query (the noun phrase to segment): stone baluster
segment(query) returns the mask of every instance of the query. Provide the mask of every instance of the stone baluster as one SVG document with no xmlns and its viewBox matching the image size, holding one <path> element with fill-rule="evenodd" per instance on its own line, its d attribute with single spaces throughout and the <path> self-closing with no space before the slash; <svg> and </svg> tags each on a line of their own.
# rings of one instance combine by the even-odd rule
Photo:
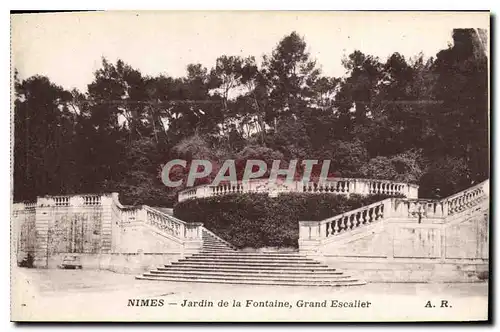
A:
<svg viewBox="0 0 500 332">
<path fill-rule="evenodd" d="M 331 221 L 331 228 L 332 232 L 331 235 L 337 235 L 340 231 L 340 219 L 338 218 L 336 218 Z"/>
<path fill-rule="evenodd" d="M 364 210 L 360 212 L 359 225 L 361 226 L 366 224 L 366 210 Z"/>
<path fill-rule="evenodd" d="M 347 231 L 351 230 L 353 227 L 353 214 L 349 214 L 351 215 L 346 216 L 347 225 L 346 230 Z"/>
<path fill-rule="evenodd" d="M 344 216 L 342 219 L 342 232 L 343 232 L 347 231 L 348 225 L 348 219 L 349 217 Z"/>
</svg>

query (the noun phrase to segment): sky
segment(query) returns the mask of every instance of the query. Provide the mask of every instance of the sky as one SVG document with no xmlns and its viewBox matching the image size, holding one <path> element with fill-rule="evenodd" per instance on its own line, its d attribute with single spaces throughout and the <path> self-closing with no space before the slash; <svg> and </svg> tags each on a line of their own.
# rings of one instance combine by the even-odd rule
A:
<svg viewBox="0 0 500 332">
<path fill-rule="evenodd" d="M 293 31 L 304 37 L 312 58 L 317 60 L 324 75 L 338 77 L 346 74 L 340 60 L 355 50 L 377 56 L 383 61 L 394 52 L 399 52 L 407 58 L 414 56 L 421 52 L 427 57 L 433 56 L 452 42 L 452 29 L 462 27 L 489 28 L 489 13 L 475 13 L 361 12 L 243 12 L 115 12 L 31 14 L 13 15 L 11 19 L 11 65 L 18 70 L 21 80 L 36 74 L 47 76 L 55 83 L 67 89 L 76 88 L 85 93 L 93 78 L 93 73 L 101 67 L 101 58 L 105 57 L 112 62 L 121 59 L 144 74 L 153 76 L 161 74 L 177 77 L 185 75 L 187 64 L 200 63 L 208 68 L 214 66 L 216 58 L 223 55 L 255 56 L 258 60 L 265 54 L 270 54 L 281 38 Z"/>
</svg>

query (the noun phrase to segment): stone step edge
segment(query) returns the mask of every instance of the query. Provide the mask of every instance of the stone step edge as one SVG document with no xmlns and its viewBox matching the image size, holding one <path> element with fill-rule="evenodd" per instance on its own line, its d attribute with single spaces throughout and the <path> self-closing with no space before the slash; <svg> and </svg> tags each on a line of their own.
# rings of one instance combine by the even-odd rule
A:
<svg viewBox="0 0 500 332">
<path fill-rule="evenodd" d="M 318 264 L 322 263 L 314 261 L 308 259 L 296 258 L 279 258 L 273 257 L 265 259 L 256 258 L 250 257 L 239 257 L 241 258 L 235 257 L 236 258 L 226 257 L 215 258 L 209 257 L 188 257 L 177 260 L 180 262 L 239 262 L 246 262 L 253 263 L 251 262 L 278 263 L 296 263 L 313 264 L 311 265 Z"/>
<path fill-rule="evenodd" d="M 292 286 L 304 286 L 327 287 L 336 287 L 357 286 L 361 286 L 366 284 L 366 282 L 359 280 L 360 281 L 345 284 L 335 283 L 315 283 L 297 282 L 293 283 L 287 282 L 275 282 L 253 281 L 238 281 L 234 282 L 219 280 L 191 279 L 185 280 L 187 279 L 179 280 L 178 278 L 164 279 L 153 278 L 140 276 L 137 276 L 136 279 L 143 280 L 160 281 L 183 282 L 209 283 L 232 284 L 236 284 L 259 285 L 269 285 Z"/>
<path fill-rule="evenodd" d="M 216 271 L 208 272 L 203 272 L 195 273 L 191 271 L 178 271 L 174 270 L 168 271 L 158 271 L 152 270 L 147 274 L 158 275 L 171 275 L 204 276 L 210 276 L 233 277 L 260 277 L 297 278 L 314 278 L 312 279 L 329 277 L 330 278 L 338 278 L 342 279 L 347 278 L 352 278 L 352 276 L 341 273 L 326 273 L 318 274 L 313 272 L 300 274 L 276 273 L 265 273 L 261 274 L 257 273 L 250 273 L 246 272 L 238 273 L 217 273 Z"/>
<path fill-rule="evenodd" d="M 274 259 L 283 260 L 289 260 L 312 261 L 316 261 L 316 260 L 308 258 L 304 256 L 296 256 L 298 257 L 292 256 L 287 257 L 285 256 L 268 256 L 246 255 L 233 255 L 217 254 L 213 253 L 215 254 L 191 255 L 185 258 L 208 259 L 249 259 L 270 260 Z"/>
<path fill-rule="evenodd" d="M 285 267 L 298 268 L 302 267 L 306 268 L 315 267 L 328 267 L 320 263 L 312 264 L 299 264 L 281 263 L 277 263 L 263 262 L 257 265 L 256 262 L 247 262 L 235 263 L 215 262 L 211 263 L 211 262 L 184 261 L 176 261 L 171 263 L 167 266 L 179 266 L 179 265 L 195 267 L 202 267 L 211 266 L 218 267 L 216 266 L 223 267 L 231 266 L 236 267 L 244 266 L 257 267 L 267 267 L 265 266 L 275 267 L 280 266 Z"/>
<path fill-rule="evenodd" d="M 222 253 L 218 254 L 211 254 L 200 252 L 199 252 L 192 254 L 192 256 L 211 255 L 218 256 L 222 256 L 226 255 L 231 256 L 245 256 L 266 257 L 275 257 L 273 256 L 282 257 L 289 257 L 308 258 L 307 256 L 302 254 L 296 253 L 283 253 L 271 252 L 267 253 L 247 252 L 235 251 L 231 251 L 227 253 L 220 252 Z"/>
<path fill-rule="evenodd" d="M 227 281 L 237 280 L 256 281 L 264 280 L 267 281 L 279 281 L 294 282 L 298 281 L 321 282 L 335 281 L 342 282 L 354 282 L 360 280 L 357 278 L 349 276 L 345 278 L 332 277 L 328 278 L 302 278 L 269 277 L 252 277 L 242 276 L 236 277 L 214 276 L 203 275 L 199 276 L 185 276 L 179 275 L 175 276 L 158 274 L 144 273 L 143 276 L 146 277 L 171 278 L 192 279 L 228 280 Z"/>
<path fill-rule="evenodd" d="M 168 272 L 172 271 L 198 273 L 212 273 L 229 274 L 233 273 L 266 274 L 291 274 L 295 275 L 310 274 L 317 274 L 321 275 L 328 274 L 344 275 L 347 274 L 343 271 L 333 269 L 305 269 L 301 270 L 287 269 L 263 269 L 265 270 L 257 269 L 232 269 L 228 268 L 224 269 L 215 268 L 211 269 L 203 268 L 205 269 L 193 269 L 173 266 L 165 267 L 160 266 L 148 271 Z"/>
<path fill-rule="evenodd" d="M 247 267 L 249 268 L 241 267 L 199 267 L 195 270 L 200 271 L 228 271 L 226 272 L 238 271 L 296 271 L 297 273 L 302 272 L 310 272 L 314 273 L 319 272 L 331 272 L 329 273 L 337 272 L 344 273 L 337 269 L 332 269 L 327 267 L 315 268 L 311 268 L 279 267 L 278 268 L 272 267 L 264 267 L 256 269 L 257 268 Z M 194 267 L 190 266 L 184 266 L 180 265 L 176 266 L 168 265 L 163 266 L 165 267 L 159 267 L 156 269 L 165 270 L 170 270 L 174 269 L 192 271 Z"/>
</svg>

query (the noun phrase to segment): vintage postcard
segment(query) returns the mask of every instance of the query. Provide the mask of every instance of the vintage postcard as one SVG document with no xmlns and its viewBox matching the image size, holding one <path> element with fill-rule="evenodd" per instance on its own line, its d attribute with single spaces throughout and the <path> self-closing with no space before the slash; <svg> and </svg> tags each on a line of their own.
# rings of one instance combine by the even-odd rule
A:
<svg viewBox="0 0 500 332">
<path fill-rule="evenodd" d="M 11 321 L 234 322 L 362 322 L 485 321 L 489 319 L 490 180 L 490 79 L 490 12 L 473 12 L 139 11 L 11 14 L 12 141 L 11 276 Z"/>
</svg>

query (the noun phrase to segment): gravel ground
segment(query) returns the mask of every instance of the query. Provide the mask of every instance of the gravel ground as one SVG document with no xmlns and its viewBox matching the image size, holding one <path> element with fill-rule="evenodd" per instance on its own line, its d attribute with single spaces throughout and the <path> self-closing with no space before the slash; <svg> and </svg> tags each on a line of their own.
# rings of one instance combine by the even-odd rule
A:
<svg viewBox="0 0 500 332">
<path fill-rule="evenodd" d="M 38 321 L 376 321 L 381 320 L 388 321 L 483 320 L 487 318 L 488 306 L 488 283 L 479 283 L 428 284 L 422 283 L 373 283 L 362 286 L 344 287 L 304 287 L 235 285 L 169 282 L 136 280 L 134 276 L 94 270 L 24 269 L 15 267 L 11 271 L 11 319 L 17 321 L 33 320 Z M 137 303 L 147 299 L 158 306 L 130 306 L 131 302 Z M 326 307 L 304 307 L 306 302 L 312 305 L 325 305 Z M 339 303 L 351 304 L 357 307 L 338 307 Z M 447 306 L 442 304 L 442 300 L 447 301 Z"/>
</svg>

